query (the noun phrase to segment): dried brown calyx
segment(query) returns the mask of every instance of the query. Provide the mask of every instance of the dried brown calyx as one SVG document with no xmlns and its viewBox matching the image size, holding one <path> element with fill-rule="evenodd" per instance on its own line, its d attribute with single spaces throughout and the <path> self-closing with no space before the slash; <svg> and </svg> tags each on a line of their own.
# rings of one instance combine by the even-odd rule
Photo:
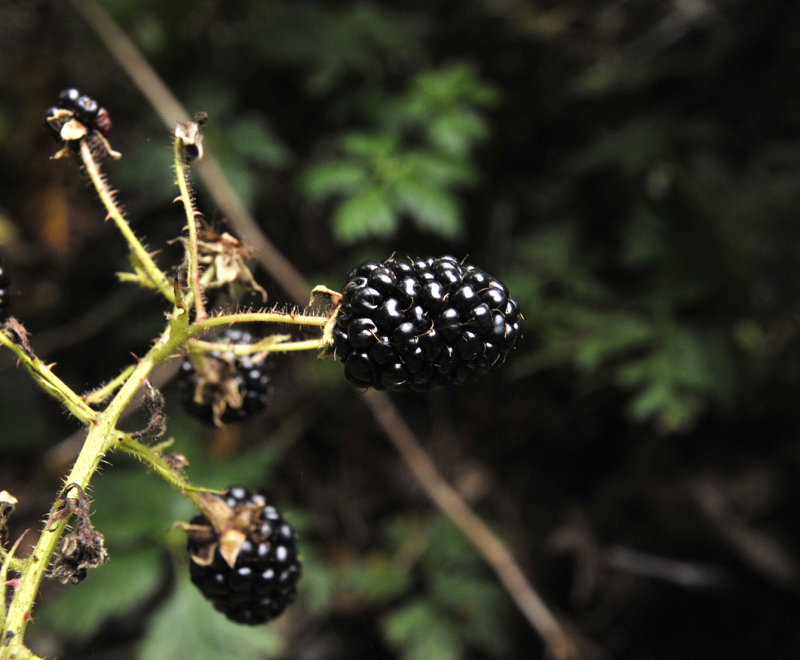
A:
<svg viewBox="0 0 800 660">
<path fill-rule="evenodd" d="M 66 485 L 61 495 L 64 504 L 52 515 L 51 523 L 75 515 L 74 528 L 63 536 L 58 554 L 47 572 L 47 577 L 59 580 L 63 583 L 78 583 L 86 577 L 88 568 L 96 568 L 108 560 L 108 554 L 104 546 L 104 536 L 93 528 L 89 515 L 89 500 L 84 490 L 76 483 Z M 66 497 L 70 491 L 74 491 L 78 497 Z"/>
<path fill-rule="evenodd" d="M 187 534 L 190 540 L 190 559 L 201 566 L 208 566 L 213 562 L 217 549 L 230 568 L 235 565 L 243 544 L 247 539 L 256 544 L 267 541 L 272 530 L 266 527 L 260 515 L 264 507 L 263 502 L 240 502 L 233 506 L 228 503 L 235 500 L 210 494 L 201 497 L 202 505 L 202 515 L 196 517 L 189 523 L 178 524 Z"/>
</svg>

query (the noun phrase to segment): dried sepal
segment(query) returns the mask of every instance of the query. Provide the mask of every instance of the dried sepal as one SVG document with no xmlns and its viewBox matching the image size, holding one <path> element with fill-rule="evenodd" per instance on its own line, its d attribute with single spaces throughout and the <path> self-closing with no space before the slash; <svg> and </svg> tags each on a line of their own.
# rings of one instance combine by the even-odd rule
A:
<svg viewBox="0 0 800 660">
<path fill-rule="evenodd" d="M 59 520 L 75 516 L 74 528 L 63 536 L 58 553 L 46 574 L 47 578 L 56 579 L 65 584 L 69 582 L 77 584 L 87 576 L 87 569 L 98 567 L 108 560 L 108 553 L 104 546 L 104 536 L 93 528 L 89 515 L 89 499 L 85 492 L 77 483 L 67 484 L 61 495 L 62 504 L 51 518 L 51 524 Z M 77 497 L 67 497 L 68 492 L 75 490 Z"/>
<path fill-rule="evenodd" d="M 205 522 L 179 523 L 179 525 L 194 542 L 190 559 L 200 565 L 206 566 L 211 564 L 217 550 L 230 567 L 234 566 L 244 542 L 249 538 L 259 543 L 264 540 L 262 530 L 263 524 L 257 517 L 264 505 L 248 504 L 231 508 L 221 497 L 214 495 L 204 495 L 200 497 Z"/>
<path fill-rule="evenodd" d="M 203 135 L 199 127 L 208 120 L 208 115 L 204 112 L 199 112 L 194 115 L 193 120 L 186 122 L 177 122 L 173 134 L 176 140 L 180 142 L 184 157 L 187 163 L 192 161 L 201 159 L 203 156 L 203 148 L 202 143 Z"/>
<path fill-rule="evenodd" d="M 197 245 L 199 263 L 205 266 L 202 278 L 202 285 L 204 289 L 213 289 L 231 285 L 238 283 L 255 291 L 261 295 L 263 302 L 267 301 L 267 293 L 257 282 L 247 264 L 253 257 L 253 251 L 243 244 L 235 237 L 227 232 L 220 233 L 208 226 L 204 226 L 199 233 Z M 187 244 L 187 238 L 181 237 L 177 240 Z"/>
<path fill-rule="evenodd" d="M 12 515 L 18 502 L 17 498 L 7 491 L 3 489 L 0 493 L 0 535 L 4 534 L 8 518 Z"/>
</svg>

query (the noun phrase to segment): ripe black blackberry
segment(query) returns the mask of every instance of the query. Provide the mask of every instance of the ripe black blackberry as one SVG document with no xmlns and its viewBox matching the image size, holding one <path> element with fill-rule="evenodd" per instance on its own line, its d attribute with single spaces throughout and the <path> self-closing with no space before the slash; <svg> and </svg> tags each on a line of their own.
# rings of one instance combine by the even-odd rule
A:
<svg viewBox="0 0 800 660">
<path fill-rule="evenodd" d="M 222 496 L 211 496 L 206 499 L 208 515 L 197 515 L 185 528 L 189 536 L 187 547 L 190 558 L 190 576 L 192 581 L 215 608 L 237 623 L 252 625 L 262 624 L 280 615 L 295 600 L 297 583 L 303 572 L 297 553 L 294 531 L 264 495 L 240 486 L 230 487 Z"/>
<path fill-rule="evenodd" d="M 265 410 L 268 405 L 270 376 L 265 359 L 257 354 L 238 356 L 231 352 L 214 351 L 186 357 L 182 363 L 179 374 L 179 385 L 183 393 L 182 402 L 188 412 L 205 423 L 218 426 L 231 422 L 241 421 Z M 220 334 L 208 337 L 208 341 L 236 345 L 254 344 L 256 340 L 249 332 L 236 328 L 228 328 Z"/>
<path fill-rule="evenodd" d="M 505 285 L 475 266 L 461 263 L 451 256 L 420 259 L 391 257 L 383 262 L 367 261 L 349 273 L 330 332 L 330 349 L 344 365 L 347 379 L 356 386 L 399 391 L 424 391 L 433 387 L 462 383 L 476 375 L 499 367 L 519 341 L 521 316 L 517 302 L 511 298 Z"/>
<path fill-rule="evenodd" d="M 0 259 L 0 321 L 4 321 L 7 315 L 9 304 L 9 295 L 10 279 L 6 270 Z"/>
</svg>

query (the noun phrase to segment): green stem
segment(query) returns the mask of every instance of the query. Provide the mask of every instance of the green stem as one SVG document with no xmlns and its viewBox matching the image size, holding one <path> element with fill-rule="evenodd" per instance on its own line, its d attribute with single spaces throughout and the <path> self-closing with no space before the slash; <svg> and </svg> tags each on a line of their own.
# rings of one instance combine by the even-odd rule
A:
<svg viewBox="0 0 800 660">
<path fill-rule="evenodd" d="M 176 135 L 174 142 L 174 167 L 178 186 L 186 217 L 186 225 L 189 237 L 186 252 L 186 257 L 189 286 L 195 307 L 196 313 L 196 320 L 201 321 L 206 319 L 207 315 L 203 302 L 203 297 L 199 275 L 199 262 L 196 211 L 194 207 L 192 191 L 189 186 L 183 140 Z"/>
<path fill-rule="evenodd" d="M 108 214 L 112 218 L 128 244 L 136 264 L 143 269 L 156 289 L 171 303 L 175 303 L 173 288 L 162 271 L 157 266 L 133 231 L 115 202 L 114 195 L 109 188 L 97 162 L 92 153 L 86 141 L 82 140 L 80 144 L 81 159 L 88 174 Z"/>
<path fill-rule="evenodd" d="M 190 336 L 195 336 L 209 328 L 240 323 L 255 323 L 253 322 L 320 327 L 324 327 L 330 317 L 298 313 L 260 312 L 247 312 L 245 313 L 229 314 L 213 317 L 201 322 L 194 323 L 190 330 Z"/>
<path fill-rule="evenodd" d="M 188 319 L 186 314 L 179 313 L 171 319 L 169 326 L 146 355 L 141 359 L 104 411 L 98 414 L 88 433 L 80 453 L 64 483 L 76 484 L 86 491 L 92 476 L 107 453 L 117 444 L 119 435 L 115 428 L 121 415 L 145 380 L 156 366 L 170 356 L 186 338 L 188 333 Z M 8 614 L 4 625 L 2 641 L 12 640 L 7 647 L 3 647 L 1 659 L 18 657 L 13 654 L 25 648 L 23 643 L 26 627 L 31 618 L 31 611 L 42 580 L 67 523 L 67 518 L 61 518 L 52 523 L 53 517 L 61 503 L 60 495 L 51 507 L 45 526 L 20 576 L 20 582 L 8 609 Z"/>
<path fill-rule="evenodd" d="M 125 369 L 116 377 L 104 385 L 90 392 L 82 397 L 83 401 L 90 404 L 97 404 L 101 403 L 110 397 L 122 384 L 131 374 L 135 368 L 135 365 L 130 365 Z"/>
<path fill-rule="evenodd" d="M 35 380 L 45 392 L 65 405 L 70 412 L 85 425 L 95 424 L 97 413 L 77 394 L 51 371 L 50 367 L 46 365 L 37 357 L 29 353 L 21 346 L 13 341 L 4 333 L 0 331 L 0 342 L 16 354 L 18 358 L 33 376 Z"/>
<path fill-rule="evenodd" d="M 200 500 L 196 493 L 207 492 L 217 492 L 208 489 L 192 485 L 170 467 L 162 455 L 151 448 L 136 440 L 128 434 L 122 434 L 117 445 L 117 449 L 135 457 L 145 464 L 149 469 L 163 478 L 173 488 L 192 501 L 195 505 L 200 506 Z"/>
<path fill-rule="evenodd" d="M 269 352 L 299 352 L 304 351 L 317 350 L 321 348 L 323 341 L 320 337 L 316 339 L 312 339 L 300 341 L 279 343 L 269 349 Z"/>
</svg>

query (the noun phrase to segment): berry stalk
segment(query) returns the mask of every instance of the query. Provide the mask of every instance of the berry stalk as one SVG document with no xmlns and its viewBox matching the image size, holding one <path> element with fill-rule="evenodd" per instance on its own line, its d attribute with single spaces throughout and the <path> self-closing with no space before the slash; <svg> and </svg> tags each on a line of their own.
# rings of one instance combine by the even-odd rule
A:
<svg viewBox="0 0 800 660">
<path fill-rule="evenodd" d="M 108 214 L 124 237 L 130 248 L 132 261 L 137 272 L 141 269 L 149 281 L 150 286 L 157 289 L 169 302 L 175 304 L 175 295 L 172 287 L 164 274 L 157 266 L 150 255 L 136 236 L 115 201 L 114 196 L 107 183 L 98 163 L 86 141 L 82 140 L 80 144 L 80 153 L 81 159 L 96 191 Z"/>
<path fill-rule="evenodd" d="M 186 215 L 186 225 L 188 233 L 188 243 L 186 247 L 186 254 L 187 276 L 191 299 L 195 307 L 195 318 L 199 321 L 205 320 L 207 316 L 203 301 L 203 294 L 200 283 L 197 220 L 198 213 L 194 206 L 194 198 L 188 181 L 188 170 L 187 142 L 183 131 L 179 127 L 189 127 L 194 126 L 197 132 L 197 122 L 188 122 L 184 124 L 179 124 L 175 131 L 174 144 L 174 168 L 181 201 Z M 188 144 L 197 148 L 193 141 Z M 195 142 L 200 138 L 194 137 Z"/>
</svg>

